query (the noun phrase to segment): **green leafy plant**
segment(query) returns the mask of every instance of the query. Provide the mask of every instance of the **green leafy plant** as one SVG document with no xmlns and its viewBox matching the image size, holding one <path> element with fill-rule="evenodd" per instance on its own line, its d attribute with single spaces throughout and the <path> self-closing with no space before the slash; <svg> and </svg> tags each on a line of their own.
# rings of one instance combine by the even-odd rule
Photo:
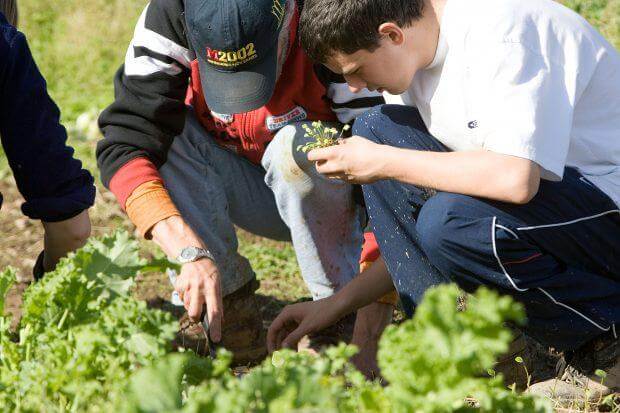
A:
<svg viewBox="0 0 620 413">
<path fill-rule="evenodd" d="M 137 243 L 124 231 L 114 235 L 92 240 L 82 249 L 63 260 L 55 270 L 27 289 L 24 298 L 23 315 L 16 332 L 10 331 L 10 318 L 0 313 L 0 403 L 6 411 L 28 412 L 107 411 L 134 412 L 293 412 L 297 411 L 346 412 L 454 412 L 550 412 L 548 403 L 530 396 L 520 395 L 504 387 L 500 376 L 487 378 L 481 373 L 491 369 L 497 356 L 507 350 L 512 335 L 503 325 L 505 320 L 523 321 L 523 309 L 509 298 L 481 289 L 467 301 L 467 309 L 457 310 L 459 291 L 455 286 L 442 286 L 429 291 L 413 319 L 387 329 L 380 342 L 379 361 L 386 382 L 368 381 L 348 362 L 357 349 L 343 344 L 329 349 L 319 357 L 287 350 L 278 352 L 242 377 L 235 376 L 230 369 L 231 354 L 221 351 L 215 360 L 200 358 L 190 351 L 172 353 L 170 345 L 177 325 L 168 313 L 151 309 L 131 296 L 134 275 L 139 271 L 164 269 L 169 265 L 164 261 L 148 264 L 138 256 Z M 0 301 L 6 294 L 15 279 L 15 271 L 8 269 L 0 274 Z"/>
<path fill-rule="evenodd" d="M 123 395 L 131 372 L 164 356 L 169 350 L 176 326 L 169 314 L 147 308 L 146 303 L 135 300 L 129 294 L 134 276 L 146 263 L 137 256 L 137 245 L 125 231 L 114 235 L 90 241 L 83 249 L 65 259 L 39 282 L 29 287 L 24 296 L 23 315 L 15 335 L 9 329 L 9 318 L 4 315 L 0 318 L 0 403 L 6 411 L 106 411 L 105 406 Z M 16 274 L 9 269 L 0 274 L 0 285 L 4 293 Z"/>
<path fill-rule="evenodd" d="M 311 123 L 311 127 L 306 124 L 301 125 L 305 132 L 305 136 L 315 140 L 302 145 L 297 146 L 297 150 L 306 153 L 314 149 L 332 146 L 337 144 L 339 139 L 341 139 L 344 133 L 350 129 L 350 125 L 344 125 L 340 132 L 335 128 L 331 128 L 323 125 L 321 121 L 316 121 Z"/>
</svg>

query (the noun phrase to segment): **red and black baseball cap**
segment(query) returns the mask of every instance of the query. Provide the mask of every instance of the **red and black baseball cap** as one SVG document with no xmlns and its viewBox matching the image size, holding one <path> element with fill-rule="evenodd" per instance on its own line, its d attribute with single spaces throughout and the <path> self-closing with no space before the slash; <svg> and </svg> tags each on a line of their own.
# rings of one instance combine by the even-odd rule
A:
<svg viewBox="0 0 620 413">
<path fill-rule="evenodd" d="M 218 113 L 229 114 L 248 112 L 263 106 L 271 99 L 276 84 L 278 39 L 285 13 L 286 0 L 186 0 L 185 12 L 189 39 L 198 59 L 202 86 L 206 101 L 210 109 Z"/>
</svg>

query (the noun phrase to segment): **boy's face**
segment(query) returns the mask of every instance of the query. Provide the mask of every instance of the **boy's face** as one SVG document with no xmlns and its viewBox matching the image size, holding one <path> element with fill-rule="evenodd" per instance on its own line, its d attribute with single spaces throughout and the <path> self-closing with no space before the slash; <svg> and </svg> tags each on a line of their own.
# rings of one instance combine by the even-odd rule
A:
<svg viewBox="0 0 620 413">
<path fill-rule="evenodd" d="M 404 92 L 411 84 L 415 71 L 404 55 L 388 45 L 382 45 L 372 52 L 365 50 L 360 50 L 352 54 L 336 53 L 327 60 L 326 65 L 331 71 L 342 74 L 353 92 L 366 88 L 372 91 L 382 92 L 386 91 L 392 94 L 399 94 Z"/>
<path fill-rule="evenodd" d="M 386 91 L 392 94 L 401 94 L 409 88 L 417 71 L 423 69 L 432 62 L 437 45 L 438 27 L 431 19 L 426 17 L 409 27 L 403 28 L 391 23 L 383 23 L 378 30 L 381 37 L 378 48 L 371 52 L 367 50 L 359 50 L 352 54 L 335 52 L 330 56 L 325 64 L 333 72 L 342 74 L 353 92 L 366 88 L 382 92 Z"/>
</svg>

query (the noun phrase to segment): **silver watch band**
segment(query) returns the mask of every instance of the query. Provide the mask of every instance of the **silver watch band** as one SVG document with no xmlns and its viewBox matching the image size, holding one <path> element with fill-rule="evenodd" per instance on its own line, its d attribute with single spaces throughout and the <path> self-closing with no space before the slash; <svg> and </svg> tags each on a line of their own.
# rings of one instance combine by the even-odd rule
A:
<svg viewBox="0 0 620 413">
<path fill-rule="evenodd" d="M 193 262 L 203 258 L 207 258 L 213 261 L 215 261 L 213 254 L 209 251 L 205 249 L 198 247 L 193 246 L 189 246 L 182 249 L 180 253 L 174 260 L 182 264 Z"/>
</svg>

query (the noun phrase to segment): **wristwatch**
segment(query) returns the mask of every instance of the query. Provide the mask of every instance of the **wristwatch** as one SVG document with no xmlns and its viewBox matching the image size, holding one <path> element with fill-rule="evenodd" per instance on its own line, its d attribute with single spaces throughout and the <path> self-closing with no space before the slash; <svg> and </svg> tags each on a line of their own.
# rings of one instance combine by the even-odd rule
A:
<svg viewBox="0 0 620 413">
<path fill-rule="evenodd" d="M 207 258 L 215 262 L 215 258 L 211 252 L 205 249 L 198 247 L 193 246 L 189 246 L 182 249 L 180 253 L 175 260 L 182 264 L 193 262 L 203 258 Z"/>
</svg>

